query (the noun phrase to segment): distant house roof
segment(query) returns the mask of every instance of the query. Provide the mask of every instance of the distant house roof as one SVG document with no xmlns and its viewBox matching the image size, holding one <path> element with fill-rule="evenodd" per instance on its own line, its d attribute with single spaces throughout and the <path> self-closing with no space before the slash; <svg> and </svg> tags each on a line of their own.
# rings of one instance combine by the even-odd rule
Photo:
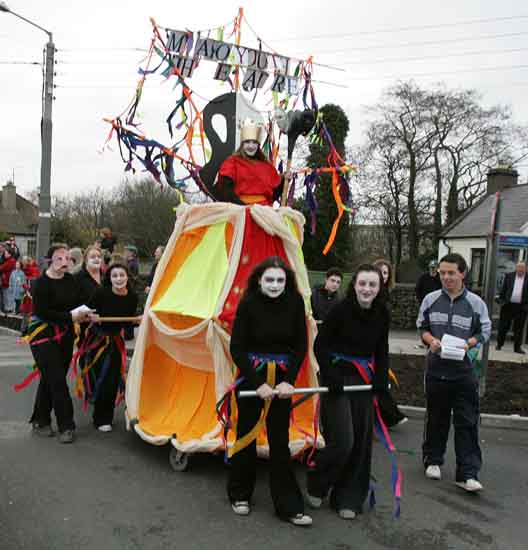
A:
<svg viewBox="0 0 528 550">
<path fill-rule="evenodd" d="M 468 210 L 452 224 L 445 229 L 442 235 L 445 238 L 457 238 L 486 237 L 489 232 L 495 194 L 489 194 L 482 199 L 474 206 Z M 528 183 L 504 188 L 501 192 L 500 214 L 498 232 L 505 232 L 520 233 L 528 221 Z"/>
<path fill-rule="evenodd" d="M 38 224 L 38 208 L 28 200 L 17 194 L 16 197 L 16 212 L 4 210 L 0 200 L 0 232 L 17 235 L 35 235 Z"/>
</svg>

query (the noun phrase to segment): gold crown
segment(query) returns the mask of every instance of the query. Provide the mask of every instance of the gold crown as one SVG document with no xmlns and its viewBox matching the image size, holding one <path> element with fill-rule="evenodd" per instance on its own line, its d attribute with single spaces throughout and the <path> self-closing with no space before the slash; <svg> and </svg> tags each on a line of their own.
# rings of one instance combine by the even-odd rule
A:
<svg viewBox="0 0 528 550">
<path fill-rule="evenodd" d="M 263 133 L 263 129 L 261 125 L 257 124 L 254 120 L 250 119 L 245 119 L 241 126 L 240 133 L 240 143 L 250 140 L 256 141 L 260 143 L 262 138 Z"/>
</svg>

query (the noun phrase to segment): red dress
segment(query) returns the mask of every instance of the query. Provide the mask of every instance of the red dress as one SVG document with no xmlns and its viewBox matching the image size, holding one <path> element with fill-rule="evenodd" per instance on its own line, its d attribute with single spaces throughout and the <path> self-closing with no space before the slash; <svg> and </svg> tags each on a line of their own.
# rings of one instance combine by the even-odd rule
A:
<svg viewBox="0 0 528 550">
<path fill-rule="evenodd" d="M 222 177 L 229 177 L 234 183 L 234 192 L 244 203 L 255 203 L 272 206 L 274 198 L 274 191 L 281 183 L 281 178 L 272 164 L 266 161 L 254 160 L 247 160 L 238 155 L 232 155 L 226 159 L 220 168 L 218 175 L 218 185 L 222 185 Z"/>
</svg>

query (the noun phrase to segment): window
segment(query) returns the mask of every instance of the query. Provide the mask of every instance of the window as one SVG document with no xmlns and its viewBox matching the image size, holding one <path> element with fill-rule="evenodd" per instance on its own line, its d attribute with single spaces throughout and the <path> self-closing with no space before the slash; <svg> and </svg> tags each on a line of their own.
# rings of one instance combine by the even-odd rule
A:
<svg viewBox="0 0 528 550">
<path fill-rule="evenodd" d="M 36 240 L 34 239 L 28 239 L 27 244 L 27 255 L 33 258 L 37 257 L 36 256 Z"/>
<path fill-rule="evenodd" d="M 474 289 L 482 289 L 484 282 L 485 260 L 485 248 L 479 248 L 477 249 L 471 249 L 471 267 L 469 275 L 470 288 Z"/>
</svg>

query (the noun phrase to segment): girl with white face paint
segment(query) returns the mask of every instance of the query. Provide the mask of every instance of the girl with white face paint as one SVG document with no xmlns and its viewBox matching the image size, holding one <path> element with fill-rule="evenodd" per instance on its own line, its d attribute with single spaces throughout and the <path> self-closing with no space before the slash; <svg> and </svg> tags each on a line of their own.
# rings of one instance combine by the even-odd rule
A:
<svg viewBox="0 0 528 550">
<path fill-rule="evenodd" d="M 373 392 L 367 391 L 344 394 L 343 385 L 361 385 L 366 383 L 364 377 L 368 373 L 375 394 L 387 387 L 389 315 L 384 301 L 380 296 L 382 276 L 378 268 L 368 263 L 359 267 L 349 286 L 346 298 L 331 309 L 320 329 L 313 347 L 321 370 L 322 385 L 328 387 L 331 392 L 322 395 L 322 415 L 326 447 L 315 457 L 315 467 L 308 472 L 308 503 L 315 508 L 319 508 L 331 489 L 331 505 L 342 519 L 352 520 L 360 513 L 368 493 L 370 477 L 373 423 Z"/>
<path fill-rule="evenodd" d="M 307 351 L 306 315 L 303 300 L 297 289 L 294 273 L 280 257 L 271 257 L 256 266 L 248 280 L 247 288 L 239 304 L 232 331 L 230 349 L 231 355 L 243 378 L 238 388 L 256 390 L 258 398 L 237 399 L 238 415 L 236 432 L 238 437 L 234 445 L 228 482 L 228 495 L 234 512 L 239 515 L 247 515 L 250 511 L 250 502 L 255 485 L 256 473 L 256 439 L 242 443 L 255 426 L 264 410 L 270 453 L 270 487 L 276 514 L 282 519 L 297 525 L 308 525 L 313 522 L 304 512 L 303 498 L 291 467 L 288 443 L 289 433 L 291 398 L 294 383 Z M 272 389 L 279 391 L 275 399 Z"/>
<path fill-rule="evenodd" d="M 87 334 L 85 347 L 88 351 L 84 361 L 91 363 L 98 353 L 102 353 L 86 375 L 90 379 L 90 383 L 84 385 L 87 392 L 85 399 L 89 402 L 94 404 L 93 415 L 94 426 L 101 432 L 112 432 L 112 427 L 116 397 L 119 390 L 124 388 L 124 382 L 126 363 L 126 352 L 123 334 L 124 328 L 128 323 L 112 322 L 100 322 L 100 317 L 128 317 L 135 316 L 138 302 L 137 296 L 128 284 L 128 270 L 125 264 L 115 263 L 110 265 L 104 276 L 103 285 L 97 290 L 88 303 L 97 313 L 91 316 L 93 322 Z"/>
</svg>

